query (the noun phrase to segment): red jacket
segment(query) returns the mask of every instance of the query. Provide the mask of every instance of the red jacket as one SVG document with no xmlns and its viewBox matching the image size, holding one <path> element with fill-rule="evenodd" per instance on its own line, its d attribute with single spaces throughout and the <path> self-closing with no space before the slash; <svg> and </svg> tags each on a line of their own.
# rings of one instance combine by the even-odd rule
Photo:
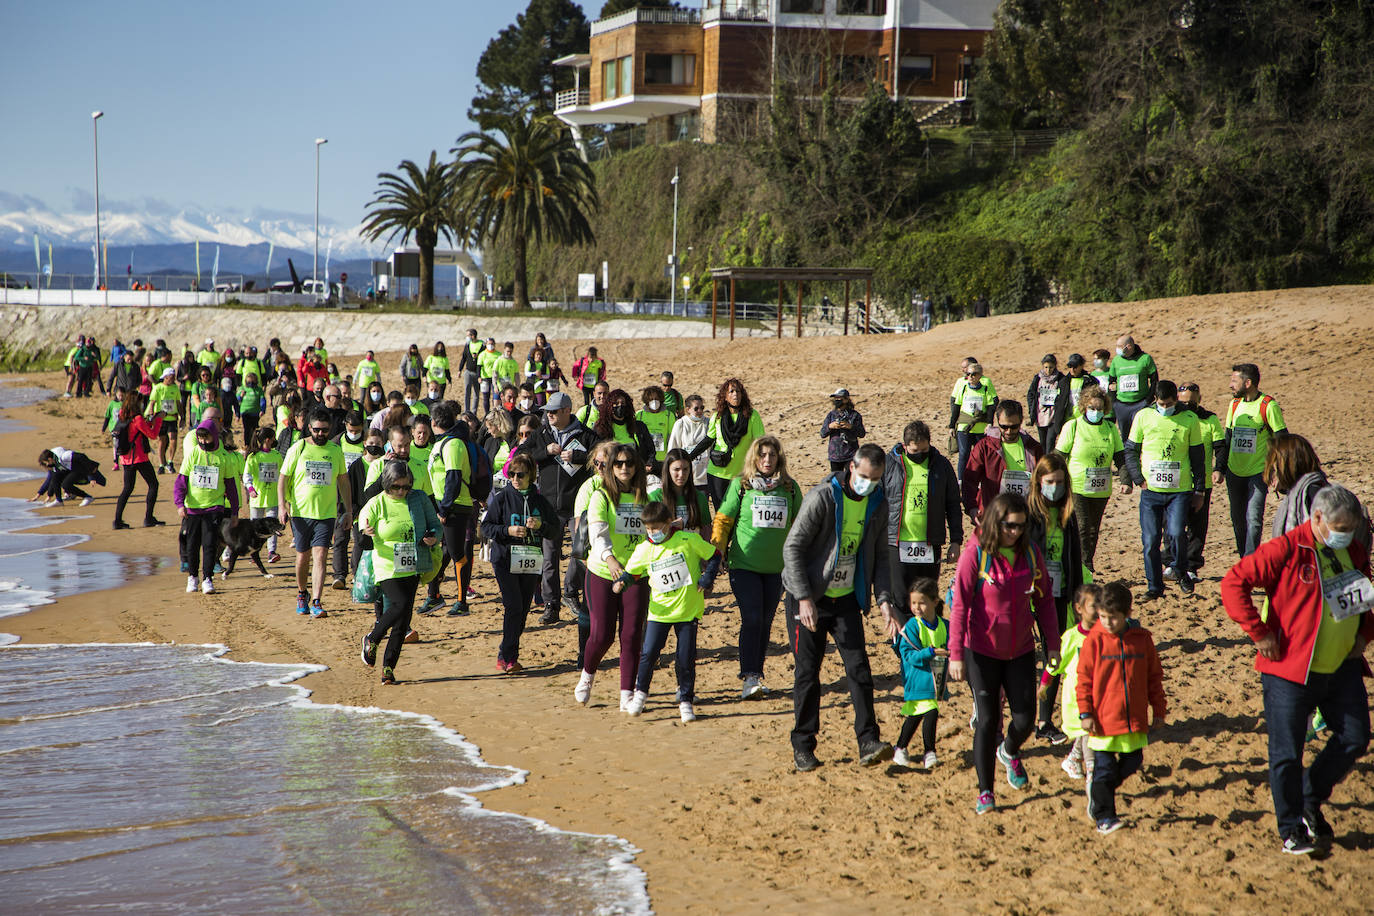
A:
<svg viewBox="0 0 1374 916">
<path fill-rule="evenodd" d="M 1320 574 L 1313 530 L 1308 521 L 1279 537 L 1262 543 L 1254 553 L 1240 560 L 1222 579 L 1221 590 L 1226 611 L 1256 643 L 1272 631 L 1277 637 L 1281 656 L 1275 662 L 1256 655 L 1255 669 L 1302 685 L 1306 683 L 1323 610 Z M 1371 575 L 1368 550 L 1356 540 L 1349 548 L 1350 559 L 1366 576 Z M 1269 597 L 1268 621 L 1262 621 L 1251 594 L 1254 589 L 1263 589 Z M 1368 640 L 1374 641 L 1374 614 L 1367 612 L 1362 615 L 1360 631 Z M 1366 662 L 1364 668 L 1367 677 L 1371 671 Z"/>
<path fill-rule="evenodd" d="M 310 360 L 301 362 L 297 369 L 298 381 L 301 387 L 308 391 L 312 389 L 314 379 L 321 378 L 328 382 L 329 374 L 327 365 Z"/>
<path fill-rule="evenodd" d="M 964 511 L 975 518 L 980 518 L 986 508 L 1000 492 L 1002 475 L 1006 467 L 1000 435 L 989 435 L 980 439 L 972 447 L 961 485 L 961 493 Z M 1027 472 L 1031 472 L 1043 454 L 1038 442 L 1023 431 L 1020 437 L 1025 448 Z M 990 427 L 989 432 L 995 432 L 994 428 Z"/>
<path fill-rule="evenodd" d="M 118 455 L 118 465 L 124 466 L 136 465 L 150 460 L 149 448 L 151 439 L 157 439 L 160 433 L 163 419 L 160 415 L 150 422 L 144 416 L 139 415 L 132 418 L 129 424 L 128 436 L 132 439 L 132 449 L 128 454 Z"/>
<path fill-rule="evenodd" d="M 1119 635 L 1113 635 L 1099 623 L 1092 628 L 1079 651 L 1076 692 L 1080 714 L 1091 714 L 1096 718 L 1101 735 L 1112 736 L 1149 731 L 1148 711 L 1153 708 L 1155 722 L 1163 721 L 1168 711 L 1162 684 L 1162 671 L 1158 655 L 1149 630 L 1132 625 Z"/>
</svg>

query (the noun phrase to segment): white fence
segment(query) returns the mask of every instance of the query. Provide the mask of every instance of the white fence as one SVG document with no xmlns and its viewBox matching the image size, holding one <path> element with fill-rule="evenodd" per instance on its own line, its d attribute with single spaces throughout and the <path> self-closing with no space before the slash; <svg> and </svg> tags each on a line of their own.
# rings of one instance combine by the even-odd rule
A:
<svg viewBox="0 0 1374 916">
<path fill-rule="evenodd" d="M 194 306 L 219 306 L 231 300 L 258 306 L 314 306 L 323 304 L 314 294 L 219 292 L 151 289 L 146 290 L 36 289 L 13 289 L 0 285 L 0 305 L 87 306 L 121 307 Z"/>
</svg>

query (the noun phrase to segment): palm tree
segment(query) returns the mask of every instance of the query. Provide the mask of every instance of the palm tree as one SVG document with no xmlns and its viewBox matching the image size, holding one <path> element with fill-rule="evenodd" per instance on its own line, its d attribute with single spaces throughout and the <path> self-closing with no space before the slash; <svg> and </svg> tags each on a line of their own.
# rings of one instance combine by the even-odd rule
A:
<svg viewBox="0 0 1374 916">
<path fill-rule="evenodd" d="M 511 245 L 515 308 L 528 308 L 527 271 L 528 246 L 531 241 L 568 245 L 595 243 L 588 215 L 599 206 L 593 173 L 581 158 L 566 127 L 550 115 L 533 114 L 528 107 L 503 122 L 497 135 L 474 130 L 458 138 L 455 180 L 458 208 L 463 214 L 466 233 L 476 245 L 487 245 L 499 239 Z"/>
<path fill-rule="evenodd" d="M 419 301 L 422 306 L 434 303 L 434 252 L 441 235 L 452 242 L 455 236 L 455 212 L 453 208 L 452 162 L 438 162 L 436 151 L 431 151 L 428 164 L 423 170 L 410 160 L 402 161 L 398 167 L 399 173 L 378 173 L 379 187 L 375 198 L 368 205 L 370 215 L 360 230 L 365 237 L 374 242 L 386 235 L 388 244 L 399 235 L 403 245 L 413 236 L 419 251 L 420 292 Z"/>
</svg>

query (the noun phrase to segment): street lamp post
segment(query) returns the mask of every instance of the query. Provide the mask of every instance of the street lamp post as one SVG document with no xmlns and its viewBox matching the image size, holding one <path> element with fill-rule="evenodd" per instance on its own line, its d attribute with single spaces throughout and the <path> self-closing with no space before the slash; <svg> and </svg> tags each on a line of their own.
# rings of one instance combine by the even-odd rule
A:
<svg viewBox="0 0 1374 916">
<path fill-rule="evenodd" d="M 679 171 L 675 166 L 675 172 L 671 182 L 673 189 L 673 215 L 672 252 L 670 256 L 670 273 L 671 277 L 670 296 L 670 315 L 675 315 L 675 297 L 677 285 L 678 268 L 677 257 L 677 226 Z"/>
<path fill-rule="evenodd" d="M 315 209 L 314 232 L 314 255 L 312 265 L 312 289 L 317 299 L 319 298 L 318 274 L 318 246 L 319 224 L 319 187 L 320 165 L 320 146 L 328 142 L 326 138 L 315 138 L 316 161 L 315 178 Z"/>
<path fill-rule="evenodd" d="M 96 238 L 95 271 L 95 288 L 99 289 L 101 278 L 101 243 L 99 189 L 98 140 L 98 121 L 103 115 L 103 111 L 99 110 L 92 112 L 95 185 L 95 216 Z"/>
</svg>

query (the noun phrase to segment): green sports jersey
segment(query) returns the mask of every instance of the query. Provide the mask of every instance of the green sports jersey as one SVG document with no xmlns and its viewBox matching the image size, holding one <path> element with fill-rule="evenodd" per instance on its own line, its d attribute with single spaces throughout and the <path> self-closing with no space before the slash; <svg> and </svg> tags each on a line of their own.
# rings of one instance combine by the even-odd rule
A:
<svg viewBox="0 0 1374 916">
<path fill-rule="evenodd" d="M 235 482 L 231 485 L 236 485 L 243 475 L 246 463 L 244 455 L 240 452 L 226 449 L 226 458 L 225 471 L 228 477 L 228 481 Z M 229 502 L 227 492 L 223 503 L 225 508 L 229 509 Z M 231 484 L 227 482 L 226 489 Z M 241 498 L 243 491 L 239 491 Z"/>
<path fill-rule="evenodd" d="M 459 491 L 452 503 L 453 508 L 463 509 L 471 506 L 473 502 L 470 490 L 471 474 L 471 465 L 467 442 L 454 435 L 439 440 L 429 454 L 427 472 L 433 494 L 438 501 L 443 499 L 448 470 L 456 470 L 460 472 L 462 481 Z"/>
<path fill-rule="evenodd" d="M 1119 753 L 1127 753 L 1144 748 L 1149 744 L 1147 732 L 1135 732 L 1121 735 L 1105 736 L 1087 736 L 1089 750 Z"/>
<path fill-rule="evenodd" d="M 265 376 L 265 369 L 260 359 L 244 358 L 237 365 L 239 377 L 246 380 L 249 375 L 253 375 L 257 380 L 260 387 L 264 387 L 268 380 Z"/>
<path fill-rule="evenodd" d="M 1061 640 L 1058 666 L 1052 670 L 1050 674 L 1060 676 L 1061 707 L 1062 729 L 1071 738 L 1076 738 L 1086 733 L 1080 723 L 1080 713 L 1076 689 L 1078 666 L 1078 654 L 1087 635 L 1075 624 L 1062 635 Z"/>
<path fill-rule="evenodd" d="M 375 532 L 373 539 L 373 565 L 374 579 L 379 582 L 418 574 L 415 568 L 418 549 L 412 513 L 405 499 L 393 497 L 384 492 L 370 499 L 359 516 L 359 527 L 371 527 Z"/>
<path fill-rule="evenodd" d="M 1167 417 L 1152 409 L 1144 409 L 1136 414 L 1130 433 L 1130 440 L 1140 445 L 1140 466 L 1148 489 L 1155 492 L 1174 493 L 1193 491 L 1194 484 L 1189 456 L 1189 448 L 1202 445 L 1201 425 L 1196 415 L 1189 411 L 1180 410 Z"/>
<path fill-rule="evenodd" d="M 1347 549 L 1333 550 L 1321 545 L 1317 551 L 1320 564 L 1320 577 L 1323 588 L 1322 611 L 1309 668 L 1312 673 L 1327 674 L 1335 672 L 1344 662 L 1353 648 L 1364 614 L 1353 614 L 1339 621 L 1334 617 L 1331 602 L 1326 596 L 1327 586 L 1335 580 L 1337 576 L 1355 569 Z"/>
<path fill-rule="evenodd" d="M 380 367 L 376 361 L 364 359 L 358 363 L 353 376 L 353 386 L 357 389 L 366 389 L 374 381 L 380 380 Z"/>
<path fill-rule="evenodd" d="M 616 508 L 612 510 L 608 495 L 604 492 L 593 495 L 588 502 L 587 509 L 589 522 L 600 521 L 608 525 L 613 556 L 623 565 L 640 542 L 644 541 L 642 517 L 643 504 L 637 503 L 633 494 L 622 494 Z M 607 563 L 593 551 L 587 560 L 588 569 L 605 580 L 613 578 Z"/>
<path fill-rule="evenodd" d="M 159 359 L 154 359 L 147 368 L 148 377 L 153 380 L 160 380 L 164 371 L 168 368 L 173 368 L 166 361 Z"/>
<path fill-rule="evenodd" d="M 663 406 L 664 410 L 671 412 L 675 418 L 680 419 L 684 411 L 684 402 L 681 394 L 672 388 L 667 388 L 664 392 Z"/>
<path fill-rule="evenodd" d="M 751 409 L 747 429 L 743 437 L 733 450 L 728 463 L 722 467 L 708 461 L 708 475 L 727 479 L 737 477 L 741 470 L 748 450 L 755 440 L 765 435 L 763 423 L 757 409 Z M 707 435 L 716 441 L 711 449 L 723 451 L 728 448 L 720 422 L 720 418 L 718 414 L 710 420 Z"/>
<path fill-rule="evenodd" d="M 518 362 L 512 357 L 502 355 L 492 363 L 493 379 L 497 386 L 503 386 L 507 384 L 519 385 L 521 381 Z"/>
<path fill-rule="evenodd" d="M 448 381 L 449 361 L 446 356 L 429 355 L 424 361 L 423 365 L 427 377 L 442 384 Z"/>
<path fill-rule="evenodd" d="M 901 495 L 902 503 L 898 537 L 899 543 L 926 544 L 928 537 L 929 496 L 929 460 L 915 462 L 903 455 L 902 460 L 905 472 L 905 484 Z"/>
<path fill-rule="evenodd" d="M 937 616 L 933 626 L 918 614 L 911 619 L 916 624 L 903 629 L 916 632 L 919 647 L 923 649 L 933 649 L 948 648 L 948 622 Z M 938 708 L 939 700 L 935 698 L 904 701 L 900 710 L 902 716 L 917 716 Z"/>
<path fill-rule="evenodd" d="M 107 405 L 106 413 L 104 418 L 105 430 L 112 434 L 118 421 L 118 414 L 123 403 L 119 400 L 111 400 Z"/>
<path fill-rule="evenodd" d="M 180 395 L 178 387 L 172 384 L 159 383 L 153 386 L 150 392 L 148 409 L 149 415 L 161 411 L 171 423 L 175 424 L 177 420 Z"/>
<path fill-rule="evenodd" d="M 855 573 L 858 553 L 864 530 L 864 521 L 867 509 L 868 495 L 856 500 L 849 497 L 846 492 L 843 497 L 842 519 L 838 549 L 838 559 L 831 583 L 824 593 L 826 597 L 835 598 L 852 594 L 855 589 Z"/>
<path fill-rule="evenodd" d="M 241 386 L 237 391 L 237 397 L 239 401 L 241 414 L 260 414 L 265 406 L 265 398 L 262 389 L 255 386 Z"/>
<path fill-rule="evenodd" d="M 979 386 L 970 386 L 966 378 L 959 378 L 952 391 L 951 397 L 959 409 L 956 425 L 958 430 L 974 434 L 980 434 L 986 431 L 988 424 L 983 418 L 988 408 L 997 398 L 996 388 L 987 376 L 981 376 Z"/>
<path fill-rule="evenodd" d="M 703 594 L 696 586 L 701 562 L 711 557 L 715 551 L 711 544 L 692 531 L 676 531 L 662 544 L 654 544 L 646 539 L 638 544 L 624 565 L 627 572 L 637 576 L 647 576 L 650 589 L 648 618 L 661 623 L 676 623 L 694 620 L 703 616 L 705 605 Z"/>
<path fill-rule="evenodd" d="M 781 573 L 783 566 L 783 545 L 801 506 L 802 496 L 800 489 L 794 482 L 786 489 L 779 487 L 767 492 L 745 487 L 737 477 L 730 484 L 725 498 L 718 511 L 735 521 L 728 546 L 728 559 L 731 568 L 766 574 Z"/>
<path fill-rule="evenodd" d="M 1145 400 L 1149 395 L 1149 377 L 1157 374 L 1157 368 L 1151 356 L 1143 351 L 1133 358 L 1128 358 L 1118 355 L 1113 358 L 1108 369 L 1108 377 L 1116 382 L 1116 398 L 1120 403 L 1133 404 Z"/>
<path fill-rule="evenodd" d="M 501 355 L 495 351 L 490 349 L 486 349 L 481 352 L 477 359 L 479 370 L 479 378 L 490 380 L 493 376 L 493 370 L 495 362 Z"/>
<path fill-rule="evenodd" d="M 593 428 L 599 420 L 600 413 L 598 408 L 593 404 L 589 403 L 578 409 L 575 415 L 580 422 L 589 429 Z"/>
<path fill-rule="evenodd" d="M 287 493 L 292 513 L 299 518 L 320 520 L 337 518 L 338 506 L 338 478 L 345 473 L 345 462 L 342 449 L 337 443 L 327 442 L 323 445 L 315 445 L 308 437 L 291 444 L 281 468 L 281 475 L 287 482 Z"/>
<path fill-rule="evenodd" d="M 251 453 L 246 459 L 243 477 L 245 485 L 253 487 L 255 494 L 247 494 L 249 508 L 261 509 L 278 507 L 278 491 L 277 486 L 282 458 L 274 449 L 266 452 L 259 451 Z"/>
<path fill-rule="evenodd" d="M 216 369 L 220 363 L 221 355 L 216 351 L 206 349 L 202 349 L 195 357 L 197 363 L 212 370 Z"/>
<path fill-rule="evenodd" d="M 1124 447 L 1117 425 L 1105 418 L 1094 425 L 1081 415 L 1067 422 L 1056 439 L 1055 450 L 1067 454 L 1072 493 L 1077 496 L 1106 499 L 1111 493 L 1111 466 L 1113 459 Z"/>
<path fill-rule="evenodd" d="M 676 418 L 667 409 L 661 409 L 656 412 L 641 410 L 637 412 L 636 418 L 644 423 L 650 434 L 653 441 L 656 459 L 662 461 L 666 454 L 666 443 Z"/>
<path fill-rule="evenodd" d="M 586 388 L 594 388 L 596 384 L 604 379 L 605 373 L 605 364 L 603 360 L 595 359 L 588 362 L 584 368 L 581 383 L 581 387 Z"/>
<path fill-rule="evenodd" d="M 187 509 L 205 509 L 224 506 L 226 502 L 226 487 L 236 464 L 222 445 L 211 451 L 202 449 L 192 436 L 192 444 L 184 453 L 178 473 L 187 479 L 187 488 L 184 504 Z"/>
<path fill-rule="evenodd" d="M 1275 434 L 1287 430 L 1279 403 L 1265 394 L 1250 401 L 1235 399 L 1228 410 L 1225 428 L 1231 432 L 1227 463 L 1227 470 L 1234 475 L 1247 477 L 1263 473 L 1266 458 Z"/>
<path fill-rule="evenodd" d="M 345 470 L 349 470 L 365 453 L 365 445 L 366 437 L 360 437 L 356 443 L 349 442 L 346 434 L 339 438 L 338 443 L 344 454 Z"/>
<path fill-rule="evenodd" d="M 1221 418 L 1213 413 L 1210 417 L 1200 418 L 1204 450 L 1204 471 L 1206 482 L 1206 489 L 1213 489 L 1212 476 L 1214 461 L 1213 447 L 1215 443 L 1224 442 L 1225 434 Z"/>
<path fill-rule="evenodd" d="M 422 458 L 413 451 L 408 455 L 407 466 L 411 472 L 413 480 L 412 484 L 413 488 L 433 497 L 434 494 L 426 459 Z M 386 462 L 393 459 L 389 454 L 367 466 L 363 488 L 368 489 L 379 479 Z"/>
</svg>

